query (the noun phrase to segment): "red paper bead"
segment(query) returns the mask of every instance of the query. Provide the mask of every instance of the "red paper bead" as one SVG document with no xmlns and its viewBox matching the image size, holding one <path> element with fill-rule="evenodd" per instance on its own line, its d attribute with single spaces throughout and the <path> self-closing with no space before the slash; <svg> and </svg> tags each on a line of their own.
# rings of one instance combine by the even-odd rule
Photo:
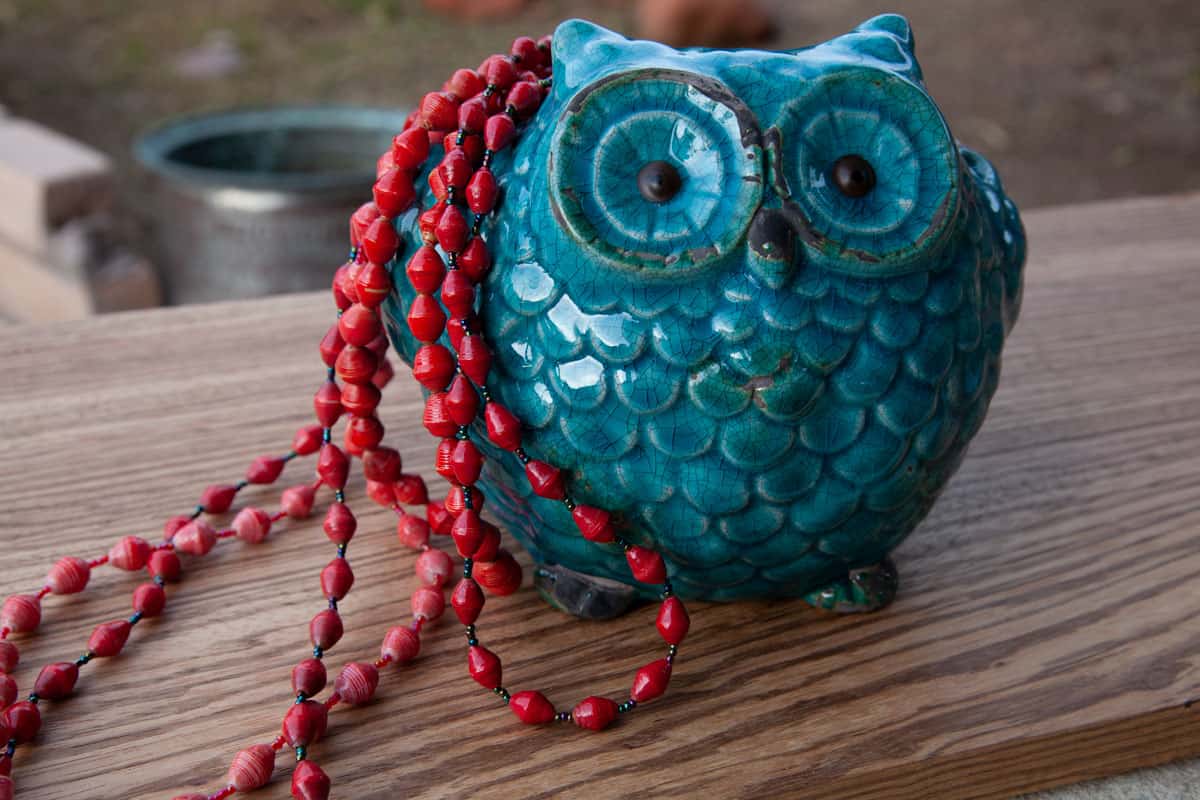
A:
<svg viewBox="0 0 1200 800">
<path fill-rule="evenodd" d="M 413 616 L 432 621 L 436 620 L 444 613 L 445 601 L 441 589 L 432 587 L 421 587 L 414 591 L 411 597 L 411 607 Z"/>
<path fill-rule="evenodd" d="M 372 342 L 382 331 L 380 320 L 376 311 L 360 303 L 356 303 L 344 312 L 339 319 L 339 331 L 345 341 L 349 344 L 364 347 Z"/>
<path fill-rule="evenodd" d="M 322 432 L 320 425 L 308 425 L 297 430 L 292 442 L 291 449 L 298 455 L 309 455 L 315 452 L 320 448 Z"/>
<path fill-rule="evenodd" d="M 309 700 L 291 705 L 282 723 L 282 733 L 287 744 L 293 747 L 305 747 L 317 741 L 324 735 L 327 725 L 327 710 L 324 704 Z"/>
<path fill-rule="evenodd" d="M 413 128 L 394 137 L 392 144 L 393 161 L 398 168 L 414 171 L 423 164 L 428 157 L 430 149 L 428 133 L 423 129 Z"/>
<path fill-rule="evenodd" d="M 230 525 L 238 539 L 249 544 L 258 544 L 264 541 L 269 534 L 272 522 L 270 516 L 263 510 L 252 507 L 247 507 L 238 512 Z"/>
<path fill-rule="evenodd" d="M 3 713 L 3 725 L 8 728 L 10 737 L 16 740 L 18 744 L 26 743 L 35 737 L 41 726 L 41 720 L 40 713 L 36 705 L 28 701 L 19 701 L 8 707 Z"/>
<path fill-rule="evenodd" d="M 635 676 L 631 691 L 631 698 L 637 702 L 645 702 L 661 696 L 665 691 L 669 682 L 671 671 L 671 664 L 665 659 L 659 659 L 639 669 Z"/>
<path fill-rule="evenodd" d="M 370 262 L 380 264 L 387 264 L 395 255 L 400 243 L 399 237 L 389 219 L 380 216 L 367 228 L 361 244 L 363 251 Z"/>
<path fill-rule="evenodd" d="M 484 521 L 482 537 L 473 557 L 477 562 L 484 563 L 492 561 L 500 554 L 501 536 L 499 529 L 490 523 Z"/>
<path fill-rule="evenodd" d="M 465 485 L 472 485 L 477 481 L 481 472 L 483 461 L 483 457 L 474 443 L 468 440 L 459 440 L 454 442 L 450 460 L 450 466 L 455 480 L 459 483 Z"/>
<path fill-rule="evenodd" d="M 317 473 L 326 485 L 336 490 L 343 489 L 348 476 L 349 462 L 344 453 L 335 445 L 331 443 L 325 443 L 321 449 L 317 464 Z"/>
<path fill-rule="evenodd" d="M 525 472 L 535 494 L 541 497 L 551 499 L 563 499 L 565 493 L 560 470 L 540 460 L 529 460 L 525 466 Z"/>
<path fill-rule="evenodd" d="M 425 483 L 421 476 L 413 474 L 403 474 L 394 486 L 397 502 L 407 505 L 425 505 L 428 501 L 428 491 Z"/>
<path fill-rule="evenodd" d="M 450 534 L 456 515 L 448 511 L 443 503 L 435 501 L 431 501 L 426 506 L 426 513 L 427 519 L 433 531 L 441 535 L 450 535 Z"/>
<path fill-rule="evenodd" d="M 331 786 L 331 781 L 324 771 L 310 760 L 305 760 L 298 763 L 293 773 L 291 793 L 295 800 L 328 800 Z"/>
<path fill-rule="evenodd" d="M 358 273 L 356 280 L 359 302 L 368 307 L 373 308 L 381 304 L 390 295 L 392 288 L 392 281 L 387 269 L 379 264 L 367 263 Z"/>
<path fill-rule="evenodd" d="M 492 172 L 486 168 L 482 168 L 475 172 L 466 188 L 466 197 L 468 205 L 475 214 L 486 214 L 491 212 L 494 207 L 498 191 L 497 183 Z"/>
<path fill-rule="evenodd" d="M 343 412 L 340 398 L 341 394 L 337 385 L 331 381 L 325 381 L 314 395 L 313 402 L 314 414 L 321 425 L 327 428 L 333 426 L 340 417 Z"/>
<path fill-rule="evenodd" d="M 407 319 L 407 323 L 414 336 L 423 343 L 431 343 L 437 340 L 445 330 L 446 316 L 437 300 L 427 294 L 418 294 L 411 303 Z"/>
<path fill-rule="evenodd" d="M 396 217 L 411 207 L 416 197 L 411 173 L 399 168 L 392 168 L 380 175 L 373 186 L 373 195 L 376 206 L 385 217 Z M 360 301 L 363 299 L 360 282 Z M 377 305 L 382 299 L 372 305 Z"/>
<path fill-rule="evenodd" d="M 193 556 L 201 556 L 207 554 L 217 543 L 217 532 L 204 520 L 196 519 L 181 527 L 172 541 L 178 551 Z"/>
<path fill-rule="evenodd" d="M 247 792 L 266 786 L 274 770 L 276 752 L 271 746 L 257 743 L 237 753 L 231 763 L 227 776 L 228 784 L 239 792 Z"/>
<path fill-rule="evenodd" d="M 332 504 L 328 510 L 323 524 L 323 528 L 328 538 L 335 544 L 339 545 L 348 543 L 356 532 L 357 522 L 353 513 L 345 504 L 340 502 Z"/>
<path fill-rule="evenodd" d="M 475 390 L 464 376 L 459 375 L 454 379 L 445 395 L 445 405 L 447 413 L 456 426 L 460 427 L 469 425 L 477 415 L 479 407 L 479 398 Z"/>
<path fill-rule="evenodd" d="M 383 153 L 377 158 L 375 174 L 377 180 L 390 171 L 396 169 L 396 166 L 393 154 L 390 149 Z"/>
<path fill-rule="evenodd" d="M 454 73 L 444 86 L 444 90 L 452 94 L 460 100 L 465 100 L 481 93 L 485 87 L 483 79 L 476 71 L 468 69 L 458 69 Z"/>
<path fill-rule="evenodd" d="M 160 578 L 166 582 L 173 582 L 178 580 L 182 571 L 181 561 L 176 553 L 169 549 L 163 549 L 152 552 L 148 560 L 147 567 L 151 577 Z"/>
<path fill-rule="evenodd" d="M 492 401 L 485 406 L 484 414 L 489 440 L 503 449 L 511 451 L 517 449 L 521 444 L 520 424 L 516 417 L 504 406 Z"/>
<path fill-rule="evenodd" d="M 402 467 L 402 461 L 400 453 L 392 447 L 379 447 L 371 450 L 364 454 L 363 461 L 364 476 L 369 480 L 391 483 L 399 479 Z"/>
<path fill-rule="evenodd" d="M 460 555 L 465 558 L 473 557 L 483 538 L 483 527 L 482 522 L 477 511 L 473 509 L 463 509 L 456 517 L 451 529 L 451 534 Z"/>
<path fill-rule="evenodd" d="M 550 722 L 555 718 L 556 714 L 554 707 L 539 691 L 523 691 L 512 695 L 509 702 L 509 706 L 520 721 L 526 724 L 542 724 Z"/>
<path fill-rule="evenodd" d="M 8 708 L 16 699 L 18 694 L 18 686 L 16 681 L 11 675 L 5 674 L 0 674 L 0 709 Z M 7 742 L 7 730 L 0 724 L 0 738 Z"/>
<path fill-rule="evenodd" d="M 474 287 L 469 277 L 460 270 L 455 269 L 449 272 L 443 284 L 441 298 L 452 317 L 461 319 L 474 313 L 475 293 Z"/>
<path fill-rule="evenodd" d="M 437 223 L 448 204 L 449 192 L 442 171 L 435 169 L 428 174 L 427 181 L 433 195 L 438 202 L 430 209 L 423 213 L 419 220 L 424 234 L 427 226 L 430 233 L 435 229 Z M 431 221 L 425 219 L 425 214 L 429 214 L 436 208 L 436 214 Z"/>
<path fill-rule="evenodd" d="M 482 75 L 488 86 L 502 91 L 508 89 L 517 80 L 517 70 L 510 59 L 502 56 L 492 56 L 487 61 Z"/>
<path fill-rule="evenodd" d="M 540 87 L 533 83 L 522 81 L 513 85 L 506 96 L 506 105 L 517 118 L 525 119 L 535 112 L 543 99 Z"/>
<path fill-rule="evenodd" d="M 459 352 L 459 360 L 462 371 L 478 385 L 485 385 L 491 363 L 491 354 L 483 340 L 482 336 L 473 335 L 463 337 L 457 348 Z"/>
<path fill-rule="evenodd" d="M 335 300 L 335 304 L 339 310 L 344 310 L 352 301 L 345 293 L 345 288 L 346 278 L 353 262 L 348 261 L 340 266 L 334 273 L 331 283 L 331 291 Z"/>
<path fill-rule="evenodd" d="M 378 367 L 372 379 L 371 383 L 377 388 L 381 390 L 385 388 L 391 380 L 394 375 L 394 369 L 387 358 L 381 357 Z"/>
<path fill-rule="evenodd" d="M 484 131 L 484 140 L 486 148 L 494 152 L 501 150 L 511 142 L 515 135 L 515 122 L 506 114 L 496 114 L 488 118 Z"/>
<path fill-rule="evenodd" d="M 354 582 L 353 571 L 345 558 L 333 558 L 320 573 L 320 584 L 323 595 L 334 600 L 340 601 L 348 594 Z"/>
<path fill-rule="evenodd" d="M 380 217 L 380 212 L 373 202 L 368 202 L 361 205 L 350 218 L 350 242 L 352 246 L 359 246 L 370 224 Z M 395 155 L 392 160 L 395 161 Z"/>
<path fill-rule="evenodd" d="M 515 592 L 520 586 L 522 578 L 522 569 L 514 557 L 506 550 L 500 548 L 493 560 L 485 561 L 476 561 L 472 571 L 472 575 L 482 588 L 491 594 L 498 596 L 508 596 Z"/>
<path fill-rule="evenodd" d="M 0 640 L 0 673 L 10 673 L 14 672 L 19 662 L 19 649 L 13 644 L 5 640 Z"/>
<path fill-rule="evenodd" d="M 381 646 L 381 656 L 398 665 L 410 662 L 419 654 L 420 646 L 419 635 L 408 627 L 397 626 L 390 629 L 385 636 Z"/>
<path fill-rule="evenodd" d="M 379 363 L 379 357 L 368 347 L 351 345 L 344 348 L 339 354 L 335 363 L 335 370 L 338 377 L 348 384 L 369 384 L 374 376 Z M 333 424 L 319 420 L 327 427 Z"/>
<path fill-rule="evenodd" d="M 357 416 L 352 418 L 346 427 L 346 440 L 360 453 L 377 447 L 381 442 L 385 433 L 384 427 L 377 417 L 373 415 L 367 416 Z"/>
<path fill-rule="evenodd" d="M 412 369 L 414 377 L 427 389 L 433 392 L 437 392 L 446 388 L 455 373 L 455 367 L 454 358 L 444 346 L 437 344 L 427 344 L 420 347 L 414 356 Z"/>
<path fill-rule="evenodd" d="M 458 115 L 458 124 L 460 131 L 469 134 L 481 133 L 486 124 L 487 114 L 482 98 L 474 97 L 460 104 Z"/>
<path fill-rule="evenodd" d="M 532 68 L 540 63 L 540 53 L 537 48 L 537 44 L 531 37 L 518 37 L 512 44 L 510 52 L 517 63 L 527 68 Z"/>
<path fill-rule="evenodd" d="M 460 349 L 462 341 L 465 336 L 463 322 L 461 318 L 456 318 L 452 317 L 447 322 L 446 329 L 452 348 L 456 351 Z M 473 313 L 468 319 L 474 321 Z"/>
<path fill-rule="evenodd" d="M 419 549 L 428 544 L 430 536 L 430 525 L 426 520 L 411 514 L 406 513 L 398 518 L 397 527 L 397 535 L 402 545 L 414 549 Z"/>
<path fill-rule="evenodd" d="M 310 638 L 313 645 L 324 650 L 332 648 L 342 637 L 344 630 L 341 618 L 337 611 L 333 609 L 325 609 L 314 616 L 310 622 Z"/>
<path fill-rule="evenodd" d="M 281 494 L 280 507 L 289 518 L 296 519 L 305 519 L 310 515 L 315 499 L 315 493 L 311 486 L 304 485 L 296 485 L 288 488 Z"/>
<path fill-rule="evenodd" d="M 468 667 L 471 677 L 486 689 L 493 689 L 502 685 L 502 663 L 498 656 L 486 648 L 477 645 L 469 647 L 468 654 Z"/>
<path fill-rule="evenodd" d="M 375 412 L 381 400 L 381 390 L 369 381 L 365 383 L 348 382 L 342 388 L 341 402 L 345 410 L 355 416 L 367 416 Z"/>
<path fill-rule="evenodd" d="M 437 170 L 446 186 L 461 190 L 466 186 L 471 177 L 472 169 L 467 156 L 460 148 L 452 148 L 446 152 Z"/>
<path fill-rule="evenodd" d="M 30 632 L 36 629 L 40 623 L 41 617 L 40 601 L 36 596 L 25 594 L 8 596 L 0 610 L 0 626 L 7 627 L 18 633 Z"/>
<path fill-rule="evenodd" d="M 601 731 L 608 727 L 616 717 L 618 712 L 617 703 L 607 698 L 594 696 L 590 696 L 579 703 L 572 711 L 572 719 L 579 727 L 595 731 Z"/>
<path fill-rule="evenodd" d="M 55 700 L 62 699 L 69 696 L 73 691 L 78 678 L 79 670 L 78 666 L 71 662 L 57 662 L 44 666 L 35 680 L 34 691 L 40 698 Z"/>
<path fill-rule="evenodd" d="M 413 255 L 406 267 L 406 273 L 411 284 L 418 293 L 427 294 L 432 294 L 440 287 L 446 273 L 445 263 L 440 254 L 431 245 L 422 245 Z"/>
<path fill-rule="evenodd" d="M 333 367 L 339 354 L 346 344 L 338 329 L 338 325 L 335 321 L 330 327 L 322 339 L 319 346 L 319 350 L 322 361 L 328 367 Z"/>
<path fill-rule="evenodd" d="M 458 252 L 465 245 L 469 231 L 468 223 L 459 207 L 454 205 L 448 205 L 442 214 L 435 229 L 435 233 L 439 245 L 447 252 Z"/>
<path fill-rule="evenodd" d="M 282 457 L 274 456 L 260 456 L 254 460 L 248 468 L 245 477 L 248 482 L 254 484 L 269 484 L 274 482 L 282 472 L 286 462 Z"/>
<path fill-rule="evenodd" d="M 133 593 L 132 604 L 134 611 L 145 617 L 150 618 L 159 616 L 165 607 L 166 599 L 165 592 L 162 587 L 154 583 L 146 583 L 137 587 Z"/>
<path fill-rule="evenodd" d="M 442 438 L 439 443 L 436 451 L 434 464 L 436 473 L 449 480 L 454 478 L 453 467 L 451 461 L 456 440 L 452 438 Z"/>
<path fill-rule="evenodd" d="M 679 645 L 685 638 L 690 626 L 690 618 L 683 603 L 676 597 L 672 596 L 663 601 L 657 616 L 656 626 L 663 639 L 670 645 Z"/>
<path fill-rule="evenodd" d="M 78 593 L 86 587 L 90 576 L 90 567 L 87 561 L 74 557 L 64 557 L 53 565 L 46 578 L 45 585 L 55 594 L 62 595 Z"/>
<path fill-rule="evenodd" d="M 165 541 L 170 541 L 178 531 L 193 518 L 188 515 L 178 515 L 168 519 L 164 525 L 163 530 L 163 537 Z"/>
<path fill-rule="evenodd" d="M 88 641 L 87 648 L 95 657 L 111 657 L 117 655 L 125 645 L 132 629 L 132 624 L 128 621 L 123 619 L 101 624 L 94 629 Z"/>
<path fill-rule="evenodd" d="M 374 665 L 361 662 L 351 662 L 343 667 L 335 682 L 335 691 L 341 696 L 342 700 L 352 705 L 361 705 L 371 700 L 376 690 L 379 679 L 378 671 Z"/>
<path fill-rule="evenodd" d="M 572 511 L 573 518 L 583 537 L 590 541 L 604 543 L 613 541 L 614 534 L 609 513 L 601 509 L 585 505 L 577 505 Z"/>
<path fill-rule="evenodd" d="M 476 236 L 471 239 L 460 254 L 458 260 L 460 270 L 475 284 L 479 284 L 486 275 L 491 266 L 491 256 L 485 243 L 481 237 Z"/>
<path fill-rule="evenodd" d="M 450 556 L 441 550 L 435 549 L 429 549 L 421 553 L 417 558 L 415 564 L 415 571 L 418 578 L 423 584 L 439 587 L 444 585 L 449 581 L 453 568 L 453 562 Z"/>
<path fill-rule="evenodd" d="M 213 514 L 220 514 L 229 510 L 238 492 L 238 486 L 226 484 L 215 484 L 207 487 L 201 495 L 200 502 L 206 512 Z M 134 569 L 140 569 L 140 567 L 135 567 Z"/>
<path fill-rule="evenodd" d="M 424 96 L 419 105 L 423 126 L 429 130 L 446 132 L 453 130 L 457 124 L 458 101 L 446 92 L 430 92 Z"/>
<path fill-rule="evenodd" d="M 138 571 L 145 567 L 151 551 L 150 543 L 140 537 L 132 536 L 126 536 L 119 540 L 109 551 L 109 563 L 119 569 L 130 571 Z M 207 506 L 205 500 L 216 498 L 218 504 L 224 497 L 223 493 L 214 491 L 222 487 L 209 487 L 201 501 Z M 229 507 L 227 503 L 223 511 Z"/>
<path fill-rule="evenodd" d="M 446 393 L 434 393 L 427 396 L 423 416 L 423 424 L 430 433 L 437 437 L 448 437 L 453 435 L 457 432 L 458 426 L 450 416 L 446 403 Z"/>
<path fill-rule="evenodd" d="M 473 624 L 477 620 L 485 601 L 484 595 L 477 582 L 470 578 L 463 578 L 458 583 L 452 593 L 451 603 L 460 621 L 465 625 Z"/>
<path fill-rule="evenodd" d="M 291 683 L 293 694 L 304 694 L 306 698 L 314 696 L 321 692 L 327 682 L 327 674 L 326 669 L 322 661 L 314 657 L 303 660 L 294 667 L 291 674 Z"/>
<path fill-rule="evenodd" d="M 632 546 L 626 553 L 626 558 L 635 579 L 643 583 L 660 584 L 666 581 L 666 573 L 665 564 L 660 554 L 647 548 L 639 546 Z"/>
<path fill-rule="evenodd" d="M 7 775 L 0 775 L 0 800 L 13 800 L 15 796 L 15 788 L 12 779 Z M 0 768 L 6 768 L 7 759 L 4 763 L 0 763 Z"/>
</svg>

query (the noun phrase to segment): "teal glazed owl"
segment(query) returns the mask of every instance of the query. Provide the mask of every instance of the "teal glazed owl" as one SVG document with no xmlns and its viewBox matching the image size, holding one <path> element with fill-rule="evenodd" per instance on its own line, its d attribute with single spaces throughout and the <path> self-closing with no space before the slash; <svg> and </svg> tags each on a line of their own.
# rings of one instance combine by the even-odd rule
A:
<svg viewBox="0 0 1200 800">
<path fill-rule="evenodd" d="M 676 592 L 685 598 L 803 597 L 817 606 L 846 611 L 878 608 L 893 597 L 898 580 L 887 556 L 924 518 L 979 430 L 998 382 L 1003 341 L 1019 313 L 1025 246 L 1019 215 L 987 160 L 957 143 L 924 86 L 908 22 L 888 14 L 821 45 L 794 51 L 683 50 L 625 38 L 584 21 L 564 22 L 553 36 L 553 88 L 515 147 L 496 159 L 502 201 L 481 226 L 495 259 L 477 299 L 479 316 L 494 351 L 489 390 L 522 421 L 528 454 L 562 469 L 577 500 L 611 511 L 624 539 L 660 550 Z M 538 586 L 558 606 L 584 616 L 612 616 L 657 588 L 632 582 L 621 548 L 584 540 L 563 503 L 534 496 L 516 457 L 491 447 L 483 480 L 488 512 L 533 555 Z M 398 288 L 385 307 L 400 355 L 411 361 L 417 346 L 403 322 L 413 292 L 403 277 L 404 254 L 421 245 L 416 208 L 396 221 L 404 244 L 393 268 Z"/>
</svg>

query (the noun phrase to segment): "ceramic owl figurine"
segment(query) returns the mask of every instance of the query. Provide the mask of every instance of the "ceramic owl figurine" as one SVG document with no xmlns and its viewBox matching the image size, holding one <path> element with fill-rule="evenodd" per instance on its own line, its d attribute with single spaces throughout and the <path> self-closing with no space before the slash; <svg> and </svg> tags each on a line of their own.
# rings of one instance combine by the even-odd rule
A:
<svg viewBox="0 0 1200 800">
<path fill-rule="evenodd" d="M 790 52 L 683 50 L 625 38 L 584 21 L 565 22 L 553 36 L 553 88 L 512 151 L 501 154 L 502 200 L 482 226 L 495 258 L 480 292 L 477 310 L 494 353 L 489 390 L 522 421 L 528 454 L 562 469 L 576 498 L 611 512 L 625 540 L 652 545 L 664 556 L 675 591 L 684 598 L 802 597 L 821 607 L 847 611 L 877 609 L 895 595 L 897 576 L 887 556 L 925 517 L 979 429 L 998 382 L 1002 345 L 1019 312 L 1025 248 L 1019 215 L 987 160 L 957 143 L 924 86 L 908 22 L 889 14 L 821 45 Z M 556 605 L 583 616 L 612 616 L 653 590 L 632 582 L 620 548 L 584 540 L 563 503 L 533 496 L 516 457 L 492 448 L 482 483 L 489 513 L 533 555 L 539 587 Z M 417 346 L 403 323 L 413 293 L 402 276 L 404 254 L 421 245 L 416 209 L 397 221 L 403 241 L 394 295 L 387 304 L 391 334 L 402 357 L 411 360 Z"/>
</svg>

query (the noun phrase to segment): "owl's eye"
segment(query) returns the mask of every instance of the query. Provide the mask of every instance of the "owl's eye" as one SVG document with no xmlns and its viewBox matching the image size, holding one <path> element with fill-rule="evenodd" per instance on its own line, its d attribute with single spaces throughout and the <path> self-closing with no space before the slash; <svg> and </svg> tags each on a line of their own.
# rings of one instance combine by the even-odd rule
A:
<svg viewBox="0 0 1200 800">
<path fill-rule="evenodd" d="M 809 226 L 808 255 L 829 268 L 862 275 L 897 274 L 919 268 L 928 261 L 920 257 L 943 242 L 958 204 L 959 186 L 957 148 L 939 111 L 922 89 L 896 75 L 871 68 L 852 68 L 833 73 L 804 85 L 801 95 L 784 107 L 777 125 L 781 133 L 780 160 L 790 204 L 799 211 Z"/>
<path fill-rule="evenodd" d="M 858 155 L 845 155 L 834 162 L 831 171 L 831 178 L 834 184 L 841 193 L 851 198 L 860 198 L 865 196 L 874 188 L 876 181 L 875 172 L 869 161 Z"/>
<path fill-rule="evenodd" d="M 761 152 L 753 116 L 724 85 L 708 77 L 674 70 L 646 69 L 609 76 L 581 90 L 567 105 L 551 137 L 549 174 L 550 193 L 555 215 L 567 234 L 612 265 L 648 274 L 678 275 L 681 270 L 712 263 L 739 245 L 762 195 Z"/>
</svg>

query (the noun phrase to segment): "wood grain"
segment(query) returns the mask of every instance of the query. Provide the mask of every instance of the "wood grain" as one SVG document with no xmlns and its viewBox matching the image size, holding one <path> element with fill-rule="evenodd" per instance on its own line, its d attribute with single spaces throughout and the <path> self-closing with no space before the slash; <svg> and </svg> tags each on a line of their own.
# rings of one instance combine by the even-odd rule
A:
<svg viewBox="0 0 1200 800">
<path fill-rule="evenodd" d="M 794 601 L 697 607 L 671 692 L 607 733 L 524 729 L 466 674 L 458 625 L 435 626 L 418 663 L 386 674 L 376 703 L 333 714 L 330 737 L 313 749 L 342 798 L 595 796 L 861 798 L 992 798 L 1200 754 L 1200 725 L 1192 705 L 1200 690 L 1200 195 L 1038 211 L 1028 215 L 1031 258 L 1024 314 L 1006 354 L 1005 374 L 988 422 L 936 512 L 896 554 L 903 581 L 899 600 L 886 612 L 853 620 L 827 617 Z M 120 534 L 156 535 L 162 518 L 190 507 L 203 484 L 237 476 L 253 455 L 284 450 L 321 376 L 314 347 L 330 316 L 325 296 L 307 296 L 120 315 L 77 323 L 0 329 L 0 416 L 8 431 L 1 464 L 0 591 L 29 590 L 60 554 L 98 555 Z M 193 568 L 171 594 L 167 617 L 139 627 L 123 657 L 87 667 L 75 699 L 46 705 L 46 723 L 37 745 L 19 750 L 13 773 L 22 799 L 164 798 L 181 789 L 216 789 L 238 747 L 272 739 L 289 700 L 287 671 L 306 651 L 306 620 L 320 605 L 316 574 L 333 553 L 315 521 L 290 527 L 257 549 L 230 542 Z M 647 610 L 612 623 L 581 623 L 549 610 L 530 590 L 488 604 L 481 636 L 504 656 L 509 687 L 542 689 L 563 706 L 593 692 L 622 693 L 636 667 L 660 649 Z M 350 630 L 330 664 L 372 655 L 385 628 L 407 617 L 413 556 L 396 545 L 387 513 L 369 509 L 357 484 L 351 494 L 366 517 L 349 553 L 359 580 L 343 607 Z M 78 655 L 92 625 L 127 613 L 133 577 L 99 570 L 84 596 L 47 599 L 43 631 L 22 645 L 21 686 L 27 688 L 39 664 Z M 412 464 L 427 472 L 434 447 L 419 425 L 414 384 L 400 377 L 383 412 L 390 434 Z M 287 798 L 287 765 L 262 797 Z M 308 477 L 308 464 L 292 466 L 285 480 Z M 246 499 L 271 504 L 274 494 L 254 489 Z"/>
</svg>

